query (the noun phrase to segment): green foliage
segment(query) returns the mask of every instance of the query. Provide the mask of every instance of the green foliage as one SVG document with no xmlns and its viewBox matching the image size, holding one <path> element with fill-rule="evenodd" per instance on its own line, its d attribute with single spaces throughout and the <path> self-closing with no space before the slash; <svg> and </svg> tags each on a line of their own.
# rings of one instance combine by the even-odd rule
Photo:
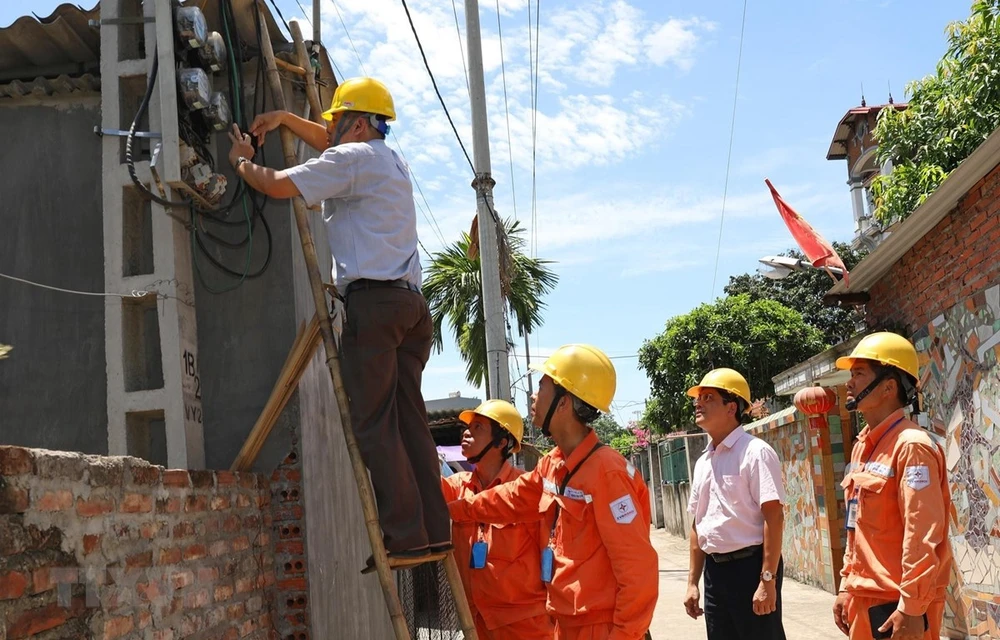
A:
<svg viewBox="0 0 1000 640">
<path fill-rule="evenodd" d="M 480 260 L 467 258 L 470 241 L 469 234 L 463 234 L 462 238 L 431 257 L 422 288 L 429 305 L 434 327 L 434 346 L 439 352 L 443 347 L 443 327 L 446 319 L 451 326 L 459 351 L 466 364 L 466 378 L 469 383 L 479 386 L 487 383 L 487 355 L 480 266 Z M 547 267 L 551 262 L 526 255 L 526 241 L 523 236 L 523 228 L 518 221 L 509 218 L 503 222 L 512 258 L 509 276 L 510 290 L 506 300 L 507 308 L 513 313 L 516 326 L 520 334 L 533 331 L 542 324 L 544 306 L 543 299 L 556 285 L 559 277 Z"/>
<path fill-rule="evenodd" d="M 823 304 L 823 297 L 833 284 L 828 274 L 820 269 L 806 269 L 793 272 L 782 280 L 771 280 L 758 273 L 733 276 L 724 290 L 726 294 L 732 296 L 746 294 L 753 300 L 767 299 L 774 300 L 800 313 L 807 324 L 821 330 L 825 346 L 832 346 L 847 340 L 855 334 L 855 327 L 862 318 L 861 312 L 854 308 L 829 307 Z M 834 242 L 833 246 L 849 270 L 853 269 L 867 253 L 854 250 L 849 244 Z M 790 250 L 782 254 L 804 260 L 804 255 L 796 250 Z"/>
<path fill-rule="evenodd" d="M 661 433 L 685 428 L 693 423 L 693 408 L 685 390 L 698 383 L 705 372 L 718 367 L 732 367 L 747 378 L 754 399 L 774 395 L 771 377 L 824 349 L 824 337 L 820 330 L 806 323 L 799 312 L 770 299 L 754 299 L 748 294 L 740 294 L 699 306 L 689 313 L 671 319 L 662 333 L 644 343 L 639 353 L 639 362 L 650 380 L 650 400 L 643 422 Z"/>
<path fill-rule="evenodd" d="M 633 434 L 627 431 L 623 431 L 612 439 L 608 444 L 622 455 L 627 458 L 636 450 L 637 442 L 637 437 Z"/>
<path fill-rule="evenodd" d="M 907 110 L 883 109 L 874 133 L 879 146 L 878 159 L 880 165 L 889 159 L 894 163 L 891 173 L 876 178 L 872 186 L 876 207 L 875 216 L 883 224 L 887 225 L 905 218 L 940 186 L 944 179 L 1000 125 L 1000 0 L 986 0 L 973 2 L 971 15 L 966 21 L 953 23 L 948 28 L 948 49 L 933 73 L 906 86 L 910 97 Z"/>
<path fill-rule="evenodd" d="M 600 441 L 609 444 L 618 436 L 627 432 L 613 417 L 607 414 L 602 414 L 591 425 L 597 434 Z"/>
</svg>

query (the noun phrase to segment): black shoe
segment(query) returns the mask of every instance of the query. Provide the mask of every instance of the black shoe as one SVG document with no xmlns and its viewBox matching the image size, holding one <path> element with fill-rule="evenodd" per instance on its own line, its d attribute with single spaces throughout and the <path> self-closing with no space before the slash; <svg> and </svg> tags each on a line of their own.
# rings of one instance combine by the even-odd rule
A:
<svg viewBox="0 0 1000 640">
<path fill-rule="evenodd" d="M 454 545 L 450 542 L 444 542 L 442 543 L 433 544 L 428 547 L 430 554 L 437 554 L 450 552 L 454 549 Z"/>
</svg>

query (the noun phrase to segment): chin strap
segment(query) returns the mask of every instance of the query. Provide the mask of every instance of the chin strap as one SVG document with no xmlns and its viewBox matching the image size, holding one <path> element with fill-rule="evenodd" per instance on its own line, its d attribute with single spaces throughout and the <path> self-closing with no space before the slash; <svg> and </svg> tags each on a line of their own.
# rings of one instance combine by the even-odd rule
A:
<svg viewBox="0 0 1000 640">
<path fill-rule="evenodd" d="M 551 437 L 551 433 L 549 429 L 550 423 L 559 402 L 567 393 L 564 387 L 556 385 L 553 399 L 551 403 L 545 418 L 541 427 L 542 434 L 546 437 Z"/>
<path fill-rule="evenodd" d="M 492 448 L 500 446 L 504 439 L 511 438 L 513 437 L 507 432 L 501 429 L 501 433 L 494 437 L 492 441 L 483 447 L 483 449 L 476 455 L 466 458 L 466 461 L 472 464 L 477 464 Z"/>
<path fill-rule="evenodd" d="M 845 403 L 845 408 L 849 411 L 856 411 L 859 403 L 871 393 L 883 381 L 888 377 L 891 369 L 886 368 L 864 389 L 856 396 Z"/>
</svg>

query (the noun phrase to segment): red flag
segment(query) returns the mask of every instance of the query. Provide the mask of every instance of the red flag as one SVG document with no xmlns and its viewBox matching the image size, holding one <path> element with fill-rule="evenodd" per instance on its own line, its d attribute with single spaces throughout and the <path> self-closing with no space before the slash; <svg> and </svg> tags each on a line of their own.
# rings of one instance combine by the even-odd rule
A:
<svg viewBox="0 0 1000 640">
<path fill-rule="evenodd" d="M 819 233 L 783 200 L 769 180 L 765 179 L 780 214 L 796 242 L 812 265 L 819 268 L 827 268 L 828 272 L 836 280 L 828 268 L 839 268 L 842 272 L 845 285 L 849 285 L 847 268 L 831 244 L 822 237 Z"/>
</svg>

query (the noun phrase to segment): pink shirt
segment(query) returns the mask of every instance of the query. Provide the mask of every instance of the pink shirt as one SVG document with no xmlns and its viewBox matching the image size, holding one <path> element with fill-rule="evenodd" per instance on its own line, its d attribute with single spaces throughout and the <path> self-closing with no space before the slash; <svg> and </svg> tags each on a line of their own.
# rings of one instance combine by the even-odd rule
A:
<svg viewBox="0 0 1000 640">
<path fill-rule="evenodd" d="M 727 553 L 762 543 L 764 534 L 764 518 L 759 506 L 763 503 L 776 500 L 784 504 L 785 498 L 780 461 L 771 446 L 738 427 L 716 447 L 710 443 L 695 465 L 687 511 L 693 515 L 700 548 L 707 553 Z"/>
</svg>

